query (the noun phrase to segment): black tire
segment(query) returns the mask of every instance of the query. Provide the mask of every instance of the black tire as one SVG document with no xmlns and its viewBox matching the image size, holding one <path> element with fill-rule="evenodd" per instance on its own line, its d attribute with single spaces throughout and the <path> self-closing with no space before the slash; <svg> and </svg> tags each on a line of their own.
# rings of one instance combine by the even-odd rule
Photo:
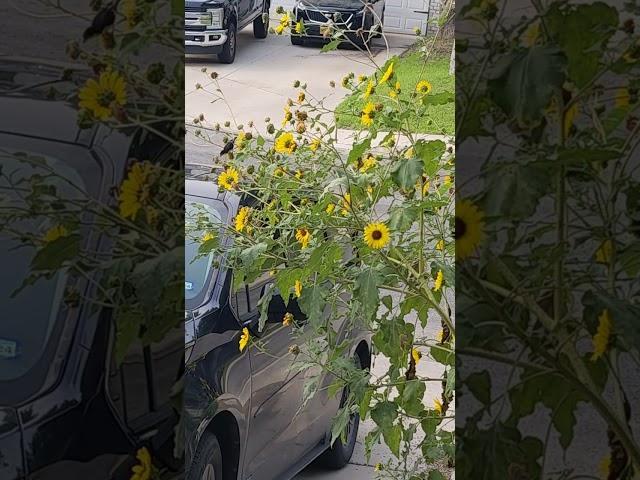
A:
<svg viewBox="0 0 640 480">
<path fill-rule="evenodd" d="M 228 29 L 228 36 L 227 40 L 224 45 L 222 52 L 218 54 L 218 58 L 221 63 L 230 64 L 234 62 L 235 58 L 237 42 L 236 33 L 236 25 L 234 22 L 230 22 Z"/>
<path fill-rule="evenodd" d="M 304 45 L 304 38 L 301 36 L 295 35 L 291 35 L 291 43 L 294 45 L 300 46 Z"/>
<path fill-rule="evenodd" d="M 253 29 L 254 37 L 258 39 L 263 39 L 267 37 L 269 26 L 269 9 L 267 3 L 266 14 L 266 21 L 267 22 L 263 21 L 263 17 L 264 13 L 255 18 L 253 22 Z"/>
<path fill-rule="evenodd" d="M 200 441 L 187 475 L 187 480 L 222 480 L 222 456 L 220 446 L 217 437 L 210 433 L 205 433 Z"/>
<path fill-rule="evenodd" d="M 347 430 L 346 440 L 344 443 L 341 437 L 337 439 L 333 445 L 323 453 L 319 460 L 323 467 L 336 470 L 345 467 L 349 462 L 353 454 L 358 434 L 360 418 L 358 413 L 354 413 L 350 418 Z M 342 409 L 348 398 L 349 393 L 346 388 L 343 392 L 340 406 Z M 360 368 L 362 368 L 361 361 L 356 354 L 355 361 Z"/>
</svg>

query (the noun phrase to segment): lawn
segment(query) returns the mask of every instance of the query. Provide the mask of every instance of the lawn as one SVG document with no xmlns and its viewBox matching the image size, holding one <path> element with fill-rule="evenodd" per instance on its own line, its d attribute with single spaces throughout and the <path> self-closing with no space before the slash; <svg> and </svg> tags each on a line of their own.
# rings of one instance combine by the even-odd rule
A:
<svg viewBox="0 0 640 480">
<path fill-rule="evenodd" d="M 428 80 L 433 86 L 432 94 L 447 92 L 454 93 L 454 76 L 449 74 L 449 57 L 433 59 L 425 64 L 425 59 L 417 52 L 404 57 L 395 57 L 389 60 L 394 62 L 395 77 L 392 83 L 399 80 L 402 90 L 400 98 L 410 99 L 417 83 L 422 80 Z M 455 114 L 455 103 L 451 102 L 443 105 L 433 105 L 429 107 L 430 116 L 412 118 L 411 123 L 415 132 L 421 133 L 444 134 L 454 134 Z M 368 82 L 364 82 L 359 91 L 346 97 L 336 110 L 336 120 L 339 128 L 349 128 L 353 129 L 361 127 L 359 115 L 366 101 L 361 96 Z M 388 96 L 389 87 L 380 87 L 377 92 L 381 95 L 372 95 L 370 99 L 385 104 L 393 101 Z"/>
</svg>

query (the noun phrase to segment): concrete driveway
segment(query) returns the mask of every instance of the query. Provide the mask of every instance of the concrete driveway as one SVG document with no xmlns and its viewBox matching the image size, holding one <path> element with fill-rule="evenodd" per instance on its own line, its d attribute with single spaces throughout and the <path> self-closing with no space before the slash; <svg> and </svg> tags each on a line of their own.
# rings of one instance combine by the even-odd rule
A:
<svg viewBox="0 0 640 480">
<path fill-rule="evenodd" d="M 293 86 L 293 81 L 298 80 L 308 85 L 308 94 L 318 98 L 326 97 L 326 106 L 331 108 L 339 103 L 348 91 L 340 87 L 340 81 L 346 73 L 353 72 L 357 75 L 371 73 L 376 66 L 362 51 L 342 49 L 320 54 L 320 46 L 293 46 L 288 36 L 278 36 L 270 34 L 263 40 L 254 39 L 251 25 L 239 33 L 237 53 L 235 63 L 228 65 L 218 63 L 215 56 L 205 57 L 190 56 L 186 58 L 185 75 L 185 109 L 187 122 L 202 113 L 209 122 L 222 122 L 228 120 L 233 124 L 246 124 L 252 119 L 261 131 L 265 125 L 264 118 L 269 116 L 277 126 L 283 117 L 283 108 L 288 98 L 297 97 L 297 91 Z M 382 66 L 390 56 L 401 53 L 415 41 L 415 37 L 407 35 L 387 35 L 386 40 L 376 39 L 372 47 L 373 61 Z M 218 74 L 217 82 L 210 78 L 211 71 Z M 336 88 L 330 88 L 330 80 L 336 81 Z M 195 84 L 199 84 L 203 88 L 197 89 Z M 272 19 L 272 26 L 278 21 Z"/>
</svg>

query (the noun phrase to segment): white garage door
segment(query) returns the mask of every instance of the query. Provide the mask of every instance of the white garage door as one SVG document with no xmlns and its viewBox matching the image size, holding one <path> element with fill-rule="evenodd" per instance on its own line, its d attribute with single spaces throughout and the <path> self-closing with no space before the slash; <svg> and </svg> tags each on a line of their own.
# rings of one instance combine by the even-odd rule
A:
<svg viewBox="0 0 640 480">
<path fill-rule="evenodd" d="M 385 31 L 392 33 L 404 33 L 414 35 L 415 28 L 418 27 L 424 34 L 427 24 L 427 13 L 416 13 L 416 11 L 425 12 L 430 9 L 430 29 L 432 29 L 438 14 L 442 0 L 385 0 L 386 4 L 385 11 Z M 272 15 L 276 5 L 282 5 L 286 10 L 291 10 L 294 4 L 294 0 L 276 0 L 272 2 Z"/>
</svg>

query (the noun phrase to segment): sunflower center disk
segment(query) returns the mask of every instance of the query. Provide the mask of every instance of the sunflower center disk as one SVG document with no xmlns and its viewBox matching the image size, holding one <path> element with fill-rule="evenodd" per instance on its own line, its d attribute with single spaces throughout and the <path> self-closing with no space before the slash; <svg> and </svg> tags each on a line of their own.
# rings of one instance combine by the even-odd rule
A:
<svg viewBox="0 0 640 480">
<path fill-rule="evenodd" d="M 455 239 L 458 239 L 464 236 L 466 232 L 467 228 L 466 224 L 463 220 L 456 216 L 455 221 Z"/>
</svg>

